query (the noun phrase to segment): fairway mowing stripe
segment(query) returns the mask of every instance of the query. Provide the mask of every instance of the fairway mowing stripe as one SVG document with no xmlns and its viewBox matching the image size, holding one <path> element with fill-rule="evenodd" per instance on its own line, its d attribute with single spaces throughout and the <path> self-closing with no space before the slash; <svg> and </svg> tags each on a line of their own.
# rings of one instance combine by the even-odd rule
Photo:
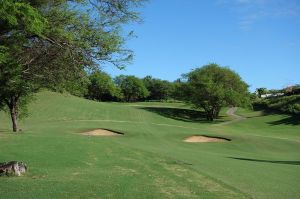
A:
<svg viewBox="0 0 300 199">
<path fill-rule="evenodd" d="M 199 128 L 188 127 L 176 125 L 165 124 L 153 123 L 149 123 L 149 124 L 161 126 L 165 126 L 176 127 L 189 129 L 202 130 L 204 130 Z"/>
<path fill-rule="evenodd" d="M 235 119 L 231 121 L 225 122 L 220 124 L 216 124 L 212 126 L 221 126 L 233 123 L 242 121 L 243 120 L 247 119 L 248 118 L 238 115 L 236 115 L 235 112 L 236 112 L 238 108 L 236 107 L 231 107 L 233 108 L 229 108 L 226 113 L 228 116 L 232 116 L 236 118 L 237 119 Z M 246 134 L 252 136 L 261 137 L 277 139 L 286 140 L 300 143 L 300 141 L 287 138 L 274 137 L 266 136 L 251 134 Z"/>
<path fill-rule="evenodd" d="M 125 105 L 123 106 L 132 107 L 144 107 L 148 108 L 146 107 L 157 108 L 155 107 L 160 108 L 169 108 L 182 109 L 186 109 L 186 107 L 182 107 L 178 106 L 180 107 L 169 106 L 165 106 L 151 105 Z"/>
<path fill-rule="evenodd" d="M 148 124 L 160 126 L 166 126 L 182 128 L 189 129 L 199 130 L 203 130 L 203 128 L 186 127 L 184 126 L 175 125 L 159 123 L 155 123 L 139 122 L 130 121 L 114 120 L 60 120 L 56 122 L 75 122 L 73 121 L 78 122 L 76 121 L 81 122 L 110 122 L 125 123 L 142 124 Z M 53 119 L 52 121 L 54 121 Z"/>
<path fill-rule="evenodd" d="M 188 127 L 177 125 L 168 124 L 158 123 L 137 122 L 131 121 L 113 120 L 112 120 L 51 120 L 49 121 L 66 122 L 78 121 L 81 122 L 110 122 L 125 123 L 142 124 L 148 124 L 160 126 L 165 126 L 182 128 L 187 129 L 199 130 L 203 130 L 203 128 Z M 232 116 L 238 118 L 228 122 L 224 122 L 220 124 L 214 124 L 211 126 L 219 126 L 226 125 L 229 123 L 237 122 L 246 118 L 233 114 L 237 111 L 237 107 L 232 107 L 231 109 L 230 107 L 226 113 L 227 115 Z M 131 105 L 125 105 L 128 106 L 133 106 Z"/>
<path fill-rule="evenodd" d="M 246 134 L 250 136 L 262 137 L 269 138 L 278 139 L 291 141 L 300 143 L 300 141 L 298 140 L 291 139 L 287 138 L 273 137 L 260 135 L 254 134 Z"/>
</svg>

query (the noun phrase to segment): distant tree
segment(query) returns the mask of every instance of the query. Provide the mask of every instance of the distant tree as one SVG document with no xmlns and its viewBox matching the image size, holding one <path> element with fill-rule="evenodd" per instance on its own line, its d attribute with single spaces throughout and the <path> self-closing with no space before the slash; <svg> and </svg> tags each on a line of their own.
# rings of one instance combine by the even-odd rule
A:
<svg viewBox="0 0 300 199">
<path fill-rule="evenodd" d="M 271 89 L 267 91 L 269 92 L 267 93 L 274 94 L 281 92 L 280 91 L 276 89 Z"/>
<path fill-rule="evenodd" d="M 268 92 L 267 88 L 257 88 L 256 91 L 259 97 L 260 99 L 261 97 L 261 96 L 268 93 Z"/>
<path fill-rule="evenodd" d="M 121 98 L 121 94 L 120 90 L 114 83 L 112 79 L 107 73 L 98 71 L 93 73 L 89 76 L 90 82 L 90 83 L 88 87 L 88 92 L 87 97 L 94 100 L 101 101 L 111 101 L 116 100 Z"/>
<path fill-rule="evenodd" d="M 149 92 L 145 86 L 142 80 L 134 76 L 118 76 L 117 78 L 116 76 L 116 81 L 121 89 L 122 92 L 124 96 L 125 101 L 130 102 L 134 102 L 145 98 L 149 96 Z"/>
<path fill-rule="evenodd" d="M 290 86 L 284 89 L 284 91 L 285 95 L 290 96 L 290 95 L 294 95 L 298 94 L 296 95 L 300 94 L 300 86 L 299 84 L 295 84 L 297 85 Z"/>
<path fill-rule="evenodd" d="M 149 100 L 165 100 L 169 98 L 171 94 L 172 90 L 172 86 L 170 82 L 164 80 L 153 78 L 150 76 L 145 76 L 147 77 L 143 78 L 144 85 L 145 85 L 150 94 L 147 98 Z"/>
<path fill-rule="evenodd" d="M 119 75 L 115 77 L 114 80 L 113 80 L 116 85 L 120 86 L 123 81 L 128 77 L 124 75 Z"/>
<path fill-rule="evenodd" d="M 298 95 L 299 93 L 300 95 L 300 85 L 298 84 L 297 84 L 293 86 L 293 93 Z"/>
<path fill-rule="evenodd" d="M 241 106 L 250 103 L 249 97 L 248 86 L 240 77 L 238 74 L 228 68 L 220 66 L 216 64 L 211 64 L 195 69 L 186 75 L 187 80 L 187 84 L 189 91 L 189 95 L 185 99 L 193 104 L 197 108 L 203 108 L 206 113 L 207 120 L 213 121 L 214 119 L 218 117 L 220 110 L 223 106 L 229 105 L 236 106 Z"/>
<path fill-rule="evenodd" d="M 180 78 L 176 80 L 172 83 L 172 86 L 171 97 L 176 100 L 185 101 L 189 101 L 185 98 L 190 95 L 190 90 L 186 81 L 186 75 L 183 75 L 182 78 Z"/>
</svg>

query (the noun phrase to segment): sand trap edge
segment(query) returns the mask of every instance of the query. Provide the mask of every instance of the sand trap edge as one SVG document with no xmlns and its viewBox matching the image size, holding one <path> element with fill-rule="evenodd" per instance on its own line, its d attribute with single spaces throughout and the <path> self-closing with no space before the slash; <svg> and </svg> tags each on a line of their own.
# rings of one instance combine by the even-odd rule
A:
<svg viewBox="0 0 300 199">
<path fill-rule="evenodd" d="M 189 143 L 200 143 L 217 142 L 226 142 L 231 141 L 231 139 L 217 136 L 200 135 L 193 135 L 188 137 L 187 137 L 182 141 Z"/>
<path fill-rule="evenodd" d="M 100 129 L 95 129 L 88 131 L 79 133 L 82 135 L 89 136 L 101 136 L 105 137 L 114 136 L 120 136 L 124 135 L 124 133 L 117 131 L 109 129 L 103 128 L 98 128 Z"/>
</svg>

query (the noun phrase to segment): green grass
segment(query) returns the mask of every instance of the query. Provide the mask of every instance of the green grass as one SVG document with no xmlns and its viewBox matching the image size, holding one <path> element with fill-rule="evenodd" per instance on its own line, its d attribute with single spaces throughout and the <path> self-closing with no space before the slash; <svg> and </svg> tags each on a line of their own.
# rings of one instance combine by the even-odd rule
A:
<svg viewBox="0 0 300 199">
<path fill-rule="evenodd" d="M 23 133 L 17 134 L 10 133 L 10 121 L 8 115 L 0 112 L 0 162 L 11 160 L 21 160 L 27 163 L 30 171 L 23 177 L 0 177 L 0 198 L 184 198 L 299 198 L 300 192 L 300 126 L 288 122 L 290 118 L 286 115 L 261 115 L 257 112 L 239 109 L 239 113 L 249 118 L 248 119 L 224 126 L 215 126 L 218 122 L 230 120 L 225 115 L 225 108 L 222 112 L 223 117 L 214 123 L 207 123 L 201 119 L 201 112 L 192 111 L 188 106 L 178 103 L 159 103 L 155 102 L 130 104 L 126 103 L 98 103 L 67 95 L 63 95 L 49 92 L 42 92 L 37 95 L 36 100 L 29 106 L 30 116 L 20 124 Z M 216 143 L 186 143 L 182 141 L 186 136 L 198 134 L 221 136 L 232 139 L 232 142 Z M 118 131 L 124 132 L 126 136 L 108 137 L 97 137 L 81 136 L 80 132 L 97 128 L 106 128 Z"/>
</svg>

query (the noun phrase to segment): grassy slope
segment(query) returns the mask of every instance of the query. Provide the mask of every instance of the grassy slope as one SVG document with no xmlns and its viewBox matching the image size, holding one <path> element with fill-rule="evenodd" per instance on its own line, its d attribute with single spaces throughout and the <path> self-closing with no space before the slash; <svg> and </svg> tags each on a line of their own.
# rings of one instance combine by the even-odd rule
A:
<svg viewBox="0 0 300 199">
<path fill-rule="evenodd" d="M 0 181 L 0 196 L 5 198 L 182 198 L 297 198 L 300 194 L 300 126 L 274 122 L 287 120 L 289 116 L 279 115 L 261 116 L 257 113 L 240 110 L 241 114 L 252 117 L 244 121 L 226 126 L 216 126 L 200 121 L 187 121 L 182 117 L 176 117 L 170 106 L 176 106 L 176 111 L 184 115 L 182 111 L 186 107 L 180 104 L 140 103 L 136 104 L 98 103 L 74 97 L 47 92 L 38 94 L 36 101 L 30 106 L 30 117 L 21 124 L 24 134 L 14 135 L 9 132 L 10 124 L 7 115 L 0 114 L 0 162 L 13 159 L 22 160 L 28 163 L 30 170 L 27 175 L 19 178 L 2 177 Z M 233 142 L 221 143 L 190 144 L 182 142 L 183 137 L 194 134 L 216 135 L 231 138 Z M 117 137 L 84 137 L 77 133 L 94 128 L 107 128 L 124 132 L 127 136 Z M 151 109 L 154 105 L 160 108 Z"/>
</svg>

